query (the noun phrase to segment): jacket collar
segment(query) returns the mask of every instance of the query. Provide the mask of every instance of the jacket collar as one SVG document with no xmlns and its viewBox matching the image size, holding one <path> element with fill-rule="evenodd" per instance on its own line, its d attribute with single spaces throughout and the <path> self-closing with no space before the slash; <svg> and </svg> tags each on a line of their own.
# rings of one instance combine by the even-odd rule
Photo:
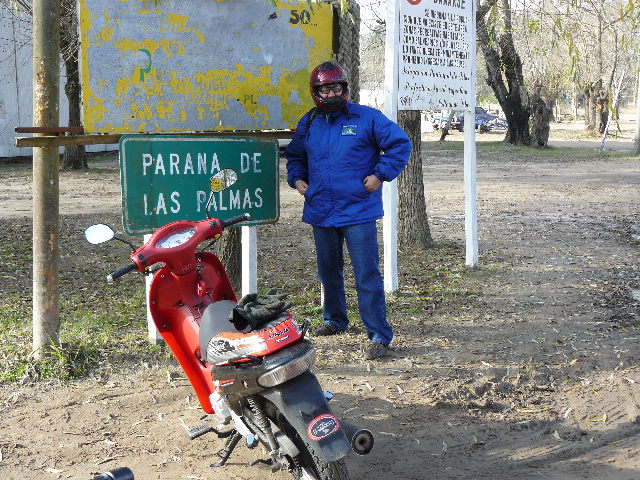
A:
<svg viewBox="0 0 640 480">
<path fill-rule="evenodd" d="M 345 115 L 345 109 L 348 114 L 350 112 L 351 108 L 350 108 L 352 104 L 348 101 L 342 108 L 334 112 L 326 112 L 328 113 L 323 112 L 319 115 L 326 121 L 332 123 L 341 116 Z"/>
</svg>

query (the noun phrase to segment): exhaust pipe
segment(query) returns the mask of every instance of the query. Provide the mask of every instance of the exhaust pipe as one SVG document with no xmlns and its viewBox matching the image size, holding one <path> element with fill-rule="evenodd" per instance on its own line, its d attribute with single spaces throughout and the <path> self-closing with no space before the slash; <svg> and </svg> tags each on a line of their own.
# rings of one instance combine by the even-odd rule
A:
<svg viewBox="0 0 640 480">
<path fill-rule="evenodd" d="M 371 431 L 367 429 L 359 427 L 350 423 L 344 421 L 340 421 L 342 429 L 350 443 L 353 451 L 358 455 L 365 455 L 371 452 L 374 445 L 374 437 Z"/>
<path fill-rule="evenodd" d="M 134 474 L 129 468 L 125 467 L 121 467 L 101 474 L 93 478 L 92 480 L 134 480 Z"/>
</svg>

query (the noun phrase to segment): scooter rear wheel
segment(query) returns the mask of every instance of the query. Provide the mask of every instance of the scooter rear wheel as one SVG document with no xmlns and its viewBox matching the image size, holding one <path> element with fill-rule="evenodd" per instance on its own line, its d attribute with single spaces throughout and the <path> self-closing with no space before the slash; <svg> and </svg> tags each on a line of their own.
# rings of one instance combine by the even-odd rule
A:
<svg viewBox="0 0 640 480">
<path fill-rule="evenodd" d="M 300 436 L 297 432 L 273 404 L 271 404 L 272 409 L 268 409 L 271 419 L 289 438 L 293 442 L 300 452 L 296 457 L 291 459 L 291 467 L 290 472 L 295 480 L 349 480 L 349 475 L 344 460 L 340 460 L 329 462 L 322 459 Z"/>
<path fill-rule="evenodd" d="M 320 458 L 307 444 L 302 441 L 298 435 L 292 436 L 287 432 L 290 438 L 296 445 L 300 451 L 299 455 L 293 459 L 293 468 L 291 472 L 295 480 L 349 480 L 349 475 L 344 460 L 340 460 L 331 462 L 327 462 Z"/>
</svg>

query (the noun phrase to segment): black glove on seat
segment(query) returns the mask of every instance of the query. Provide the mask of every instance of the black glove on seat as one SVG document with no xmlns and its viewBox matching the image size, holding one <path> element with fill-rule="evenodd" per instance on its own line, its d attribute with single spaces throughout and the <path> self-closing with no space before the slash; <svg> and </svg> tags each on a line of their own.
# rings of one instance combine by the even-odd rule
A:
<svg viewBox="0 0 640 480">
<path fill-rule="evenodd" d="M 275 290 L 270 290 L 267 294 L 261 295 L 255 293 L 244 295 L 232 311 L 229 319 L 234 325 L 237 330 L 246 333 L 258 329 L 290 308 L 294 304 L 285 301 L 287 294 L 275 294 Z"/>
</svg>

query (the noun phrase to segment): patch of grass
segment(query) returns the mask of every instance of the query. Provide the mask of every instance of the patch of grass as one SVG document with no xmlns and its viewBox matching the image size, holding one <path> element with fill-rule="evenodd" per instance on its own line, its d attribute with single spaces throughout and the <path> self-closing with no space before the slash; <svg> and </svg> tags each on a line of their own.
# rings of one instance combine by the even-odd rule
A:
<svg viewBox="0 0 640 480">
<path fill-rule="evenodd" d="M 464 141 L 460 140 L 446 140 L 442 142 L 438 141 L 429 141 L 423 142 L 423 152 L 442 151 L 464 151 Z"/>
<path fill-rule="evenodd" d="M 430 313 L 445 306 L 451 308 L 464 301 L 475 292 L 469 289 L 468 280 L 473 271 L 465 266 L 465 254 L 463 246 L 449 243 L 440 243 L 425 251 L 417 251 L 405 252 L 399 255 L 399 279 L 400 289 L 388 298 L 389 310 L 394 313 L 395 317 L 411 316 Z"/>
<path fill-rule="evenodd" d="M 119 168 L 117 167 L 89 167 L 87 171 L 93 173 L 99 173 L 97 174 L 104 173 L 110 173 L 119 172 Z"/>
<path fill-rule="evenodd" d="M 452 307 L 465 300 L 476 292 L 469 289 L 467 280 L 473 271 L 465 266 L 465 252 L 463 246 L 447 243 L 440 243 L 425 251 L 420 250 L 399 253 L 398 258 L 399 281 L 400 287 L 396 292 L 387 295 L 388 313 L 394 317 L 394 322 L 400 317 L 423 315 L 444 307 Z M 306 285 L 296 284 L 295 288 L 289 287 L 281 291 L 289 295 L 288 299 L 294 303 L 293 312 L 299 320 L 308 319 L 313 327 L 322 322 L 322 308 L 320 302 L 319 286 L 315 285 L 317 278 L 313 272 L 316 264 L 311 261 Z M 360 325 L 356 295 L 348 263 L 345 267 L 345 283 L 347 299 L 348 315 L 352 325 Z"/>
<path fill-rule="evenodd" d="M 100 174 L 103 173 L 110 174 L 120 171 L 118 156 L 117 154 L 115 155 L 108 155 L 90 159 L 87 161 L 88 167 L 87 171 L 92 173 L 96 173 Z"/>
<path fill-rule="evenodd" d="M 478 151 L 484 155 L 499 154 L 497 153 L 516 155 L 521 159 L 535 158 L 538 159 L 547 159 L 556 163 L 559 159 L 570 160 L 605 159 L 629 157 L 633 155 L 629 152 L 622 152 L 606 150 L 602 151 L 590 149 L 555 147 L 548 146 L 544 148 L 535 148 L 502 144 L 502 142 L 491 142 L 491 143 L 479 145 Z"/>
<path fill-rule="evenodd" d="M 487 141 L 477 140 L 477 156 L 480 158 L 491 158 L 497 155 L 517 156 L 518 159 L 531 159 L 544 160 L 548 159 L 551 162 L 558 162 L 559 158 L 565 161 L 576 161 L 598 159 L 615 159 L 635 156 L 630 152 L 621 152 L 608 150 L 602 151 L 592 149 L 576 148 L 561 148 L 548 146 L 542 149 L 537 148 L 505 144 L 501 141 L 491 140 Z M 464 142 L 460 140 L 450 140 L 445 142 L 431 141 L 424 142 L 423 151 L 427 156 L 430 152 L 459 151 L 464 151 Z"/>
<path fill-rule="evenodd" d="M 99 376 L 108 371 L 136 368 L 142 363 L 166 363 L 175 361 L 167 347 L 148 344 L 147 337 L 144 285 L 140 276 L 130 274 L 111 284 L 105 282 L 105 275 L 122 265 L 129 253 L 127 247 L 116 244 L 92 246 L 85 242 L 82 232 L 86 226 L 99 221 L 115 224 L 119 221 L 118 215 L 91 215 L 71 215 L 62 217 L 60 246 L 63 259 L 60 270 L 60 344 L 46 361 L 36 363 L 32 357 L 31 238 L 31 219 L 15 219 L 0 222 L 1 240 L 0 258 L 9 273 L 0 274 L 0 293 L 3 299 L 0 309 L 0 383 L 46 379 L 67 380 L 89 376 Z M 451 244 L 439 244 L 427 251 L 399 252 L 400 291 L 388 296 L 389 313 L 395 317 L 418 316 L 422 319 L 438 308 L 453 308 L 469 294 L 464 283 L 470 272 L 464 265 L 464 248 Z M 284 222 L 267 237 L 260 263 L 261 278 L 259 289 L 275 288 L 280 293 L 287 293 L 294 304 L 293 313 L 302 321 L 307 318 L 313 325 L 322 321 L 319 288 L 314 255 L 310 241 L 295 247 L 295 257 L 284 262 L 281 249 L 299 232 L 299 224 Z M 345 267 L 348 313 L 354 325 L 359 325 L 356 296 L 347 255 Z"/>
<path fill-rule="evenodd" d="M 307 288 L 293 292 L 288 292 L 288 300 L 293 303 L 295 311 L 295 315 L 301 319 L 301 320 L 308 319 L 311 325 L 314 326 L 318 325 L 322 319 L 322 307 L 320 302 L 319 287 L 317 288 Z"/>
<path fill-rule="evenodd" d="M 31 298 L 16 294 L 6 295 L 0 308 L 0 359 L 0 383 L 45 379 L 70 380 L 92 375 L 98 375 L 102 371 L 131 366 L 142 361 L 166 361 L 169 357 L 166 349 L 149 344 L 147 340 L 146 317 L 144 307 L 144 291 L 140 289 L 123 295 L 105 296 L 101 295 L 87 296 L 81 294 L 60 296 L 60 345 L 51 347 L 51 355 L 41 361 L 34 361 L 32 354 L 31 336 L 32 313 Z"/>
</svg>

